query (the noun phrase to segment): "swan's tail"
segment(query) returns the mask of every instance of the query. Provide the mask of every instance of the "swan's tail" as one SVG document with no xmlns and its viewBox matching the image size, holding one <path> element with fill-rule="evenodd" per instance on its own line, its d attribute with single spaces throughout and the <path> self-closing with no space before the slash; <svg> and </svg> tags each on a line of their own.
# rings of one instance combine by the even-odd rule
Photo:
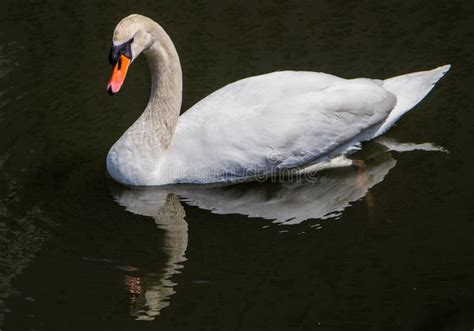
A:
<svg viewBox="0 0 474 331">
<path fill-rule="evenodd" d="M 383 87 L 397 96 L 397 104 L 377 132 L 374 137 L 383 134 L 392 126 L 396 123 L 401 116 L 411 109 L 423 99 L 431 90 L 439 79 L 450 69 L 450 65 L 445 65 L 429 71 L 416 72 L 387 79 L 383 81 Z"/>
</svg>

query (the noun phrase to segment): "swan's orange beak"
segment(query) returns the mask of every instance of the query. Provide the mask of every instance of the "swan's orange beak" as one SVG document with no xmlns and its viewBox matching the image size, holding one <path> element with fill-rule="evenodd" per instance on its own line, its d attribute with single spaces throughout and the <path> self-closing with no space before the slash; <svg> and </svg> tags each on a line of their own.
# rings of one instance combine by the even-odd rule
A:
<svg viewBox="0 0 474 331">
<path fill-rule="evenodd" d="M 107 92 L 112 95 L 118 92 L 123 84 L 131 61 L 126 55 L 120 54 L 119 60 L 115 63 L 112 74 L 108 82 L 107 87 Z"/>
</svg>

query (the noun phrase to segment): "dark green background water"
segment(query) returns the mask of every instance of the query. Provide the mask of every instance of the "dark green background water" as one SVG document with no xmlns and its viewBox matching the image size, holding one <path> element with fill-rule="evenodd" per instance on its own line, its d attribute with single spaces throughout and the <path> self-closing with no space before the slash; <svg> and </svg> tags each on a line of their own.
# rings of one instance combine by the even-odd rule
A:
<svg viewBox="0 0 474 331">
<path fill-rule="evenodd" d="M 474 5 L 469 1 L 174 1 L 28 1 L 2 0 L 0 4 L 0 330 L 9 330 L 357 330 L 474 330 L 474 280 L 473 131 Z M 184 74 L 184 110 L 216 89 L 240 78 L 282 69 L 323 71 L 346 77 L 384 78 L 450 63 L 454 66 L 422 104 L 403 118 L 387 135 L 404 142 L 434 142 L 447 148 L 451 153 L 393 153 L 387 157 L 397 162 L 382 182 L 372 187 L 366 197 L 353 202 L 337 219 L 311 220 L 291 226 L 237 214 L 217 215 L 195 206 L 170 200 L 175 216 L 185 214 L 178 242 L 186 248 L 185 258 L 167 241 L 174 228 L 158 227 L 151 217 L 130 213 L 115 201 L 105 171 L 106 151 L 146 106 L 149 88 L 149 73 L 144 58 L 133 64 L 122 92 L 111 99 L 105 92 L 105 84 L 111 70 L 107 60 L 113 29 L 121 18 L 135 11 L 157 20 L 170 34 L 180 55 Z M 153 321 L 136 321 L 137 310 L 152 291 L 164 307 Z M 279 205 L 274 185 L 261 184 L 237 189 L 237 197 L 263 189 L 263 195 Z M 338 180 L 354 174 L 337 172 L 325 176 Z M 170 214 L 161 215 L 160 222 L 166 221 Z"/>
</svg>

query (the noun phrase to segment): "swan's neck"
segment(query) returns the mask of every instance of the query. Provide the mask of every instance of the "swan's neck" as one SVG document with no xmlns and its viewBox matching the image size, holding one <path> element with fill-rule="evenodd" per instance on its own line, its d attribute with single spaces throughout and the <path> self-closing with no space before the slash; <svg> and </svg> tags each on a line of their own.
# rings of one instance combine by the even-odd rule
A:
<svg viewBox="0 0 474 331">
<path fill-rule="evenodd" d="M 107 158 L 107 168 L 112 177 L 122 183 L 133 185 L 141 185 L 150 181 L 154 174 L 170 143 L 179 118 L 182 96 L 182 73 L 178 54 L 170 38 L 157 23 L 151 32 L 154 42 L 150 47 L 143 52 L 148 60 L 152 78 L 150 99 L 143 113 L 139 118 L 112 147 Z"/>
<path fill-rule="evenodd" d="M 176 50 L 170 38 L 162 28 L 158 26 L 154 33 L 155 41 L 151 47 L 143 52 L 146 57 L 151 71 L 151 91 L 149 101 L 144 112 L 137 122 L 143 122 L 144 128 L 143 134 L 147 135 L 149 139 L 155 140 L 155 147 L 160 149 L 163 153 L 170 144 L 179 116 L 182 99 L 182 73 L 179 58 Z"/>
</svg>

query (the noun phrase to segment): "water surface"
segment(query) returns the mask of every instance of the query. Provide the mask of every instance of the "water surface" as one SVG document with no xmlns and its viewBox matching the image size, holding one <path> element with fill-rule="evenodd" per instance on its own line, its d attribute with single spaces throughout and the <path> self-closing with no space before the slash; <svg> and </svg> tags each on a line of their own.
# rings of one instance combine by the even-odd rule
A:
<svg viewBox="0 0 474 331">
<path fill-rule="evenodd" d="M 472 330 L 474 326 L 474 209 L 472 205 L 474 119 L 472 90 L 474 6 L 468 1 L 367 1 L 363 2 L 333 1 L 100 1 L 2 1 L 0 9 L 0 330 L 228 330 Z M 371 159 L 366 170 L 345 169 L 322 173 L 309 182 L 257 183 L 221 188 L 170 187 L 144 190 L 123 188 L 106 179 L 105 159 L 108 149 L 146 106 L 150 76 L 144 58 L 134 62 L 122 91 L 111 99 L 104 91 L 111 68 L 107 61 L 113 28 L 122 17 L 136 11 L 158 20 L 171 36 L 180 55 L 184 74 L 184 110 L 219 87 L 244 77 L 284 69 L 322 71 L 346 77 L 384 78 L 452 63 L 452 70 L 414 111 L 406 115 L 387 136 L 402 143 L 436 143 L 450 152 L 394 152 L 376 143 L 366 144 L 361 154 Z"/>
</svg>

